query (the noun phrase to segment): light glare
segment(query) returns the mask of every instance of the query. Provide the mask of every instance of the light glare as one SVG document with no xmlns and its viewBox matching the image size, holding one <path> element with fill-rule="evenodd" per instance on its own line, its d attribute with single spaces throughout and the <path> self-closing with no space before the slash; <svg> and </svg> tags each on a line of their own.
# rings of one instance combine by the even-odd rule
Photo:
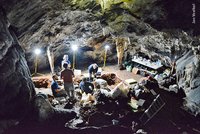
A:
<svg viewBox="0 0 200 134">
<path fill-rule="evenodd" d="M 105 47 L 106 51 L 107 50 L 111 47 L 107 45 Z"/>
<path fill-rule="evenodd" d="M 34 50 L 34 52 L 37 56 L 38 55 L 41 53 L 41 50 L 37 48 L 37 49 Z"/>
<path fill-rule="evenodd" d="M 72 49 L 73 51 L 77 51 L 78 47 L 77 45 L 72 45 Z"/>
</svg>

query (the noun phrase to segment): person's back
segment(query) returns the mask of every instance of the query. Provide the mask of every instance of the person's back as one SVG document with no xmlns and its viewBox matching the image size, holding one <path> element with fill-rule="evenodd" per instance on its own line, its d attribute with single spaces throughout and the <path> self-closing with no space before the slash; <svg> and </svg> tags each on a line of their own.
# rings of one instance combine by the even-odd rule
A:
<svg viewBox="0 0 200 134">
<path fill-rule="evenodd" d="M 93 65 L 92 64 L 88 67 L 88 71 L 91 72 L 93 69 Z"/>
<path fill-rule="evenodd" d="M 88 68 L 89 73 L 96 73 L 98 71 L 98 67 L 97 64 L 91 64 Z"/>
<path fill-rule="evenodd" d="M 73 78 L 74 74 L 72 70 L 70 69 L 63 69 L 65 70 L 61 71 L 61 78 L 62 78 L 64 83 L 72 83 L 73 82 Z"/>
<path fill-rule="evenodd" d="M 61 79 L 63 79 L 65 91 L 66 91 L 68 96 L 70 97 L 68 98 L 74 99 L 74 89 L 73 80 L 74 74 L 72 70 L 70 69 L 68 69 L 68 64 L 65 63 L 63 66 L 65 68 L 61 73 Z"/>
</svg>

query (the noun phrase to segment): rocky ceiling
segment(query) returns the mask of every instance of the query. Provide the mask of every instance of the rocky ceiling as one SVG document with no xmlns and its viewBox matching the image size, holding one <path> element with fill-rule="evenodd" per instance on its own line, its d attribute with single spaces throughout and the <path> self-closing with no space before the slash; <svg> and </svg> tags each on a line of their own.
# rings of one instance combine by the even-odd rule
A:
<svg viewBox="0 0 200 134">
<path fill-rule="evenodd" d="M 115 1 L 107 0 L 58 0 L 13 0 L 1 0 L 1 5 L 6 12 L 13 29 L 17 35 L 22 46 L 25 50 L 29 67 L 33 69 L 32 64 L 34 59 L 33 54 L 33 49 L 37 47 L 42 48 L 44 55 L 40 59 L 40 68 L 46 69 L 45 68 L 49 67 L 46 54 L 46 47 L 52 44 L 55 55 L 55 59 L 57 65 L 59 64 L 63 54 L 67 53 L 71 56 L 70 45 L 75 43 L 79 45 L 84 53 L 85 54 L 77 57 L 81 60 L 88 62 L 101 62 L 103 58 L 102 49 L 105 44 L 109 44 L 113 47 L 108 60 L 116 61 L 115 50 L 115 46 L 113 38 L 117 36 L 126 36 L 130 37 L 132 44 L 138 45 L 142 45 L 149 48 L 149 44 L 155 44 L 162 49 L 159 53 L 170 53 L 172 44 L 176 44 L 175 48 L 179 51 L 178 44 L 184 47 L 187 45 L 193 43 L 193 36 L 199 34 L 198 27 L 199 23 L 196 19 L 196 24 L 192 24 L 192 4 L 198 5 L 198 1 L 188 1 L 186 0 L 181 1 L 148 0 L 113 0 Z"/>
</svg>

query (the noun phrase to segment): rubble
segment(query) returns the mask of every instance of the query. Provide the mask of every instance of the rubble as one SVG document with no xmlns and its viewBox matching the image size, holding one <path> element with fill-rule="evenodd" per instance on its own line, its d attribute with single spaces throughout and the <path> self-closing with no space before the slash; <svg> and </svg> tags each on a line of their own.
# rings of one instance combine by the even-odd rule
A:
<svg viewBox="0 0 200 134">
<path fill-rule="evenodd" d="M 117 74 L 111 73 L 107 73 L 109 74 L 104 74 L 100 77 L 105 80 L 106 80 L 109 86 L 114 85 L 114 87 L 122 81 L 122 80 L 119 79 L 116 75 Z"/>
<path fill-rule="evenodd" d="M 46 88 L 50 87 L 50 80 L 47 78 L 34 78 L 32 79 L 34 84 L 36 88 Z"/>
</svg>

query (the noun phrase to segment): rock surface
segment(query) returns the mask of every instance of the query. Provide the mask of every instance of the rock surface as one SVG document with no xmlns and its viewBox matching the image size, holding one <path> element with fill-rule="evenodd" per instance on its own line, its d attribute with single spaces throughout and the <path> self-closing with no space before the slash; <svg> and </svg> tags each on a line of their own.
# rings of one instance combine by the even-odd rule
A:
<svg viewBox="0 0 200 134">
<path fill-rule="evenodd" d="M 61 0 L 55 1 L 57 0 L 47 1 L 34 0 L 26 1 L 26 0 L 7 2 L 1 0 L 7 12 L 12 25 L 14 26 L 24 50 L 25 49 L 29 67 L 33 70 L 34 55 L 33 50 L 37 47 L 41 48 L 43 52 L 39 60 L 39 68 L 45 69 L 49 67 L 49 63 L 46 54 L 46 48 L 51 45 L 55 58 L 55 63 L 57 67 L 60 66 L 60 62 L 64 54 L 68 54 L 71 61 L 73 53 L 71 50 L 71 45 L 78 44 L 80 48 L 76 58 L 84 63 L 92 62 L 97 62 L 102 63 L 104 54 L 104 47 L 107 43 L 112 47 L 108 54 L 108 61 L 117 62 L 114 38 L 117 36 L 127 36 L 131 39 L 131 44 L 128 48 L 129 51 L 133 53 L 138 46 L 142 50 L 155 52 L 168 57 L 173 56 L 174 50 L 176 50 L 179 55 L 181 49 L 190 45 L 192 38 L 189 36 L 199 32 L 194 31 L 199 24 L 198 22 L 194 25 L 189 21 L 191 16 L 183 15 L 186 13 L 191 13 L 191 7 L 192 3 L 185 0 L 180 2 L 181 4 L 188 8 L 184 8 L 174 3 L 180 3 L 179 1 L 167 1 L 169 2 L 155 0 L 151 1 L 147 0 L 142 1 L 138 0 L 134 1 L 125 1 L 121 0 L 114 2 L 107 0 L 106 4 L 100 0 L 97 2 L 93 0 L 89 1 L 83 0 L 75 0 L 71 1 Z M 187 30 L 189 34 L 181 31 L 181 29 Z M 173 28 L 181 28 L 175 30 L 178 32 L 174 32 Z M 168 29 L 162 32 L 163 27 Z M 194 2 L 196 8 L 199 6 Z M 79 61 L 76 66 L 80 66 Z M 172 9 L 168 10 L 170 6 Z M 171 12 L 175 10 L 177 12 Z M 183 13 L 179 13 L 183 10 Z"/>
<path fill-rule="evenodd" d="M 200 52 L 198 48 L 197 47 L 194 54 L 192 51 L 190 51 L 177 61 L 177 77 L 178 83 L 180 88 L 184 89 L 187 98 L 185 98 L 186 102 L 186 107 L 188 107 L 191 112 L 195 115 L 199 114 L 200 112 L 200 81 L 200 70 L 199 66 L 200 66 L 200 57 L 199 52 Z"/>
<path fill-rule="evenodd" d="M 66 122 L 70 120 L 75 118 L 76 117 L 76 113 L 72 110 L 64 109 L 58 109 L 53 107 L 49 101 L 46 95 L 45 97 L 45 94 L 37 94 L 37 95 L 34 100 L 33 109 L 36 112 L 34 112 L 36 116 L 36 120 L 42 123 L 46 122 L 61 121 L 61 120 Z"/>
<path fill-rule="evenodd" d="M 18 40 L 10 26 L 10 24 L 3 11 L 1 9 L 0 14 L 1 18 L 0 19 L 0 93 L 1 91 L 0 100 L 0 123 L 2 120 L 2 122 L 0 126 L 0 130 L 7 126 L 12 126 L 10 125 L 1 125 L 3 124 L 7 122 L 8 124 L 14 122 L 13 120 L 17 120 L 15 121 L 22 119 L 27 113 L 31 105 L 31 100 L 32 98 L 35 94 L 34 87 L 32 81 L 30 77 L 30 72 L 26 62 L 24 53 L 20 45 L 19 44 Z M 5 121 L 7 120 L 11 120 L 11 121 Z"/>
</svg>

